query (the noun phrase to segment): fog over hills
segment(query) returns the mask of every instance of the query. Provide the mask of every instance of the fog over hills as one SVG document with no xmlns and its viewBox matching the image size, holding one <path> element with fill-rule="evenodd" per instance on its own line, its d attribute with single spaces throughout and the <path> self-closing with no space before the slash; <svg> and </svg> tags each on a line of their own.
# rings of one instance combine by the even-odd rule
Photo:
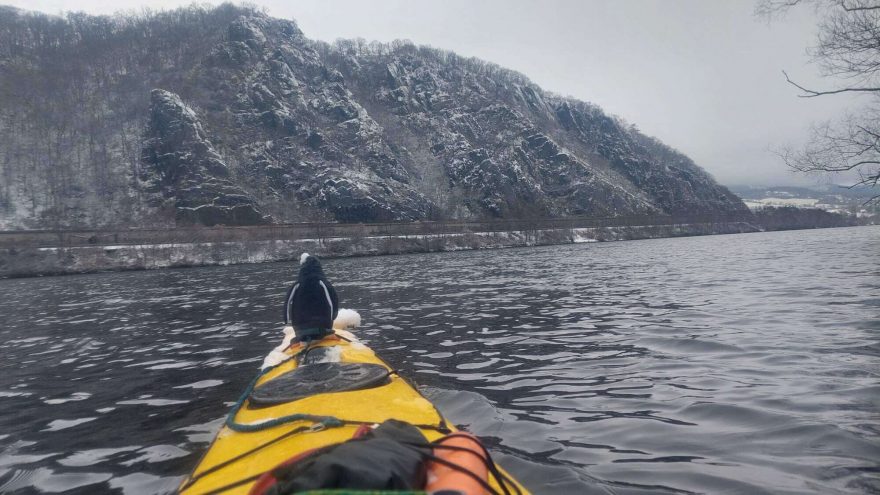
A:
<svg viewBox="0 0 880 495">
<path fill-rule="evenodd" d="M 341 41 L 332 45 L 308 39 L 291 20 L 274 19 L 258 11 L 226 4 L 215 8 L 192 7 L 158 14 L 106 17 L 72 14 L 61 18 L 0 7 L 0 193 L 0 228 L 106 227 L 197 223 L 209 225 L 330 220 L 345 222 L 429 219 L 463 219 L 592 215 L 727 213 L 748 211 L 742 201 L 685 156 L 591 104 L 547 93 L 521 75 L 493 64 L 405 42 L 387 44 Z"/>
</svg>

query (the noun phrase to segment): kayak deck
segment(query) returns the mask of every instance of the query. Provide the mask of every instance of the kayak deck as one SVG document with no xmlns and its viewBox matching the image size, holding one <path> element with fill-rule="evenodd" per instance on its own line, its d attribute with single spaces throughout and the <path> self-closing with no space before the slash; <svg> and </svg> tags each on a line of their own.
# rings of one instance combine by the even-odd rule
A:
<svg viewBox="0 0 880 495">
<path fill-rule="evenodd" d="M 247 399 L 233 419 L 240 429 L 254 429 L 258 431 L 236 431 L 225 424 L 189 478 L 183 481 L 179 492 L 185 495 L 212 493 L 247 494 L 258 476 L 299 453 L 349 440 L 362 424 L 378 424 L 390 419 L 406 422 L 418 427 L 429 442 L 437 440 L 456 429 L 447 423 L 437 409 L 403 378 L 399 376 L 370 349 L 348 332 L 337 330 L 335 334 L 309 346 L 306 353 L 321 347 L 336 348 L 324 353 L 337 362 L 379 364 L 389 371 L 388 381 L 383 385 L 359 390 L 323 393 L 268 407 L 251 408 Z M 257 387 L 295 369 L 298 359 L 289 359 L 267 372 L 256 381 Z M 321 422 L 315 418 L 297 420 L 263 428 L 259 423 L 295 414 L 331 417 L 330 421 Z M 294 344 L 283 352 L 292 358 L 305 349 L 304 344 Z M 490 477 L 489 485 L 502 492 L 495 480 Z M 528 493 L 517 484 L 522 493 Z"/>
</svg>

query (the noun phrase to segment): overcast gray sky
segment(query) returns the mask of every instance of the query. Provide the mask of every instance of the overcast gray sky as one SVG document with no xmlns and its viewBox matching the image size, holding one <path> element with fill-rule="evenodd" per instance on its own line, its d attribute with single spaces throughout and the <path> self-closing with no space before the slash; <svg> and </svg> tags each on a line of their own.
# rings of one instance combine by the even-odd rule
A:
<svg viewBox="0 0 880 495">
<path fill-rule="evenodd" d="M 687 154 L 724 184 L 810 184 L 816 180 L 793 175 L 768 149 L 805 140 L 809 123 L 831 119 L 860 104 L 858 98 L 845 95 L 813 99 L 797 98 L 795 89 L 784 81 L 781 69 L 806 86 L 827 87 L 834 83 L 819 78 L 805 51 L 815 40 L 816 18 L 810 9 L 795 9 L 784 19 L 771 23 L 753 17 L 754 0 L 262 0 L 250 2 L 265 7 L 272 16 L 295 19 L 307 36 L 315 39 L 358 38 L 383 41 L 405 39 L 488 60 L 521 72 L 547 90 L 592 102 Z M 104 14 L 148 5 L 152 8 L 171 8 L 191 2 L 176 0 L 145 2 L 141 0 L 11 0 L 12 6 L 49 13 L 73 10 Z"/>
</svg>

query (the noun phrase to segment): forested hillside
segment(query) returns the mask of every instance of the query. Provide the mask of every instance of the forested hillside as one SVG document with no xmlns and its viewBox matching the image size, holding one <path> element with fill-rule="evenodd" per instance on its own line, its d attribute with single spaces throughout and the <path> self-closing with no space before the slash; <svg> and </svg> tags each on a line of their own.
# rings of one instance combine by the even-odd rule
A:
<svg viewBox="0 0 880 495">
<path fill-rule="evenodd" d="M 256 10 L 227 4 L 215 8 L 191 7 L 168 12 L 106 17 L 72 14 L 59 18 L 0 6 L 0 228 L 106 227 L 187 224 L 252 224 L 272 222 L 329 221 L 353 222 L 391 220 L 645 214 L 748 213 L 743 203 L 685 156 L 591 104 L 547 93 L 520 74 L 486 62 L 402 41 L 388 44 L 342 41 L 332 45 L 307 39 L 293 21 L 272 18 Z"/>
</svg>

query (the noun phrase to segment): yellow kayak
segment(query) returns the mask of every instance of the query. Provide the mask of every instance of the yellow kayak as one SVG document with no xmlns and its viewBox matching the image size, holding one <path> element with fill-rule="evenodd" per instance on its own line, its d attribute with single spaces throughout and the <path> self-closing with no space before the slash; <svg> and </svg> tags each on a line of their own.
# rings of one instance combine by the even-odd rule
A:
<svg viewBox="0 0 880 495">
<path fill-rule="evenodd" d="M 312 343 L 294 343 L 278 351 L 285 355 L 257 377 L 233 409 L 224 425 L 192 473 L 180 486 L 179 492 L 184 495 L 217 493 L 248 495 L 260 477 L 280 464 L 299 454 L 350 440 L 363 425 L 376 425 L 392 419 L 416 426 L 430 443 L 454 433 L 455 428 L 444 419 L 434 405 L 349 332 L 337 329 L 334 334 Z M 528 494 L 522 486 L 499 468 L 502 478 L 490 476 L 486 480 L 495 493 Z M 320 392 L 299 377 L 299 384 L 291 383 L 289 378 L 300 372 L 312 371 L 338 384 L 331 392 Z"/>
</svg>

